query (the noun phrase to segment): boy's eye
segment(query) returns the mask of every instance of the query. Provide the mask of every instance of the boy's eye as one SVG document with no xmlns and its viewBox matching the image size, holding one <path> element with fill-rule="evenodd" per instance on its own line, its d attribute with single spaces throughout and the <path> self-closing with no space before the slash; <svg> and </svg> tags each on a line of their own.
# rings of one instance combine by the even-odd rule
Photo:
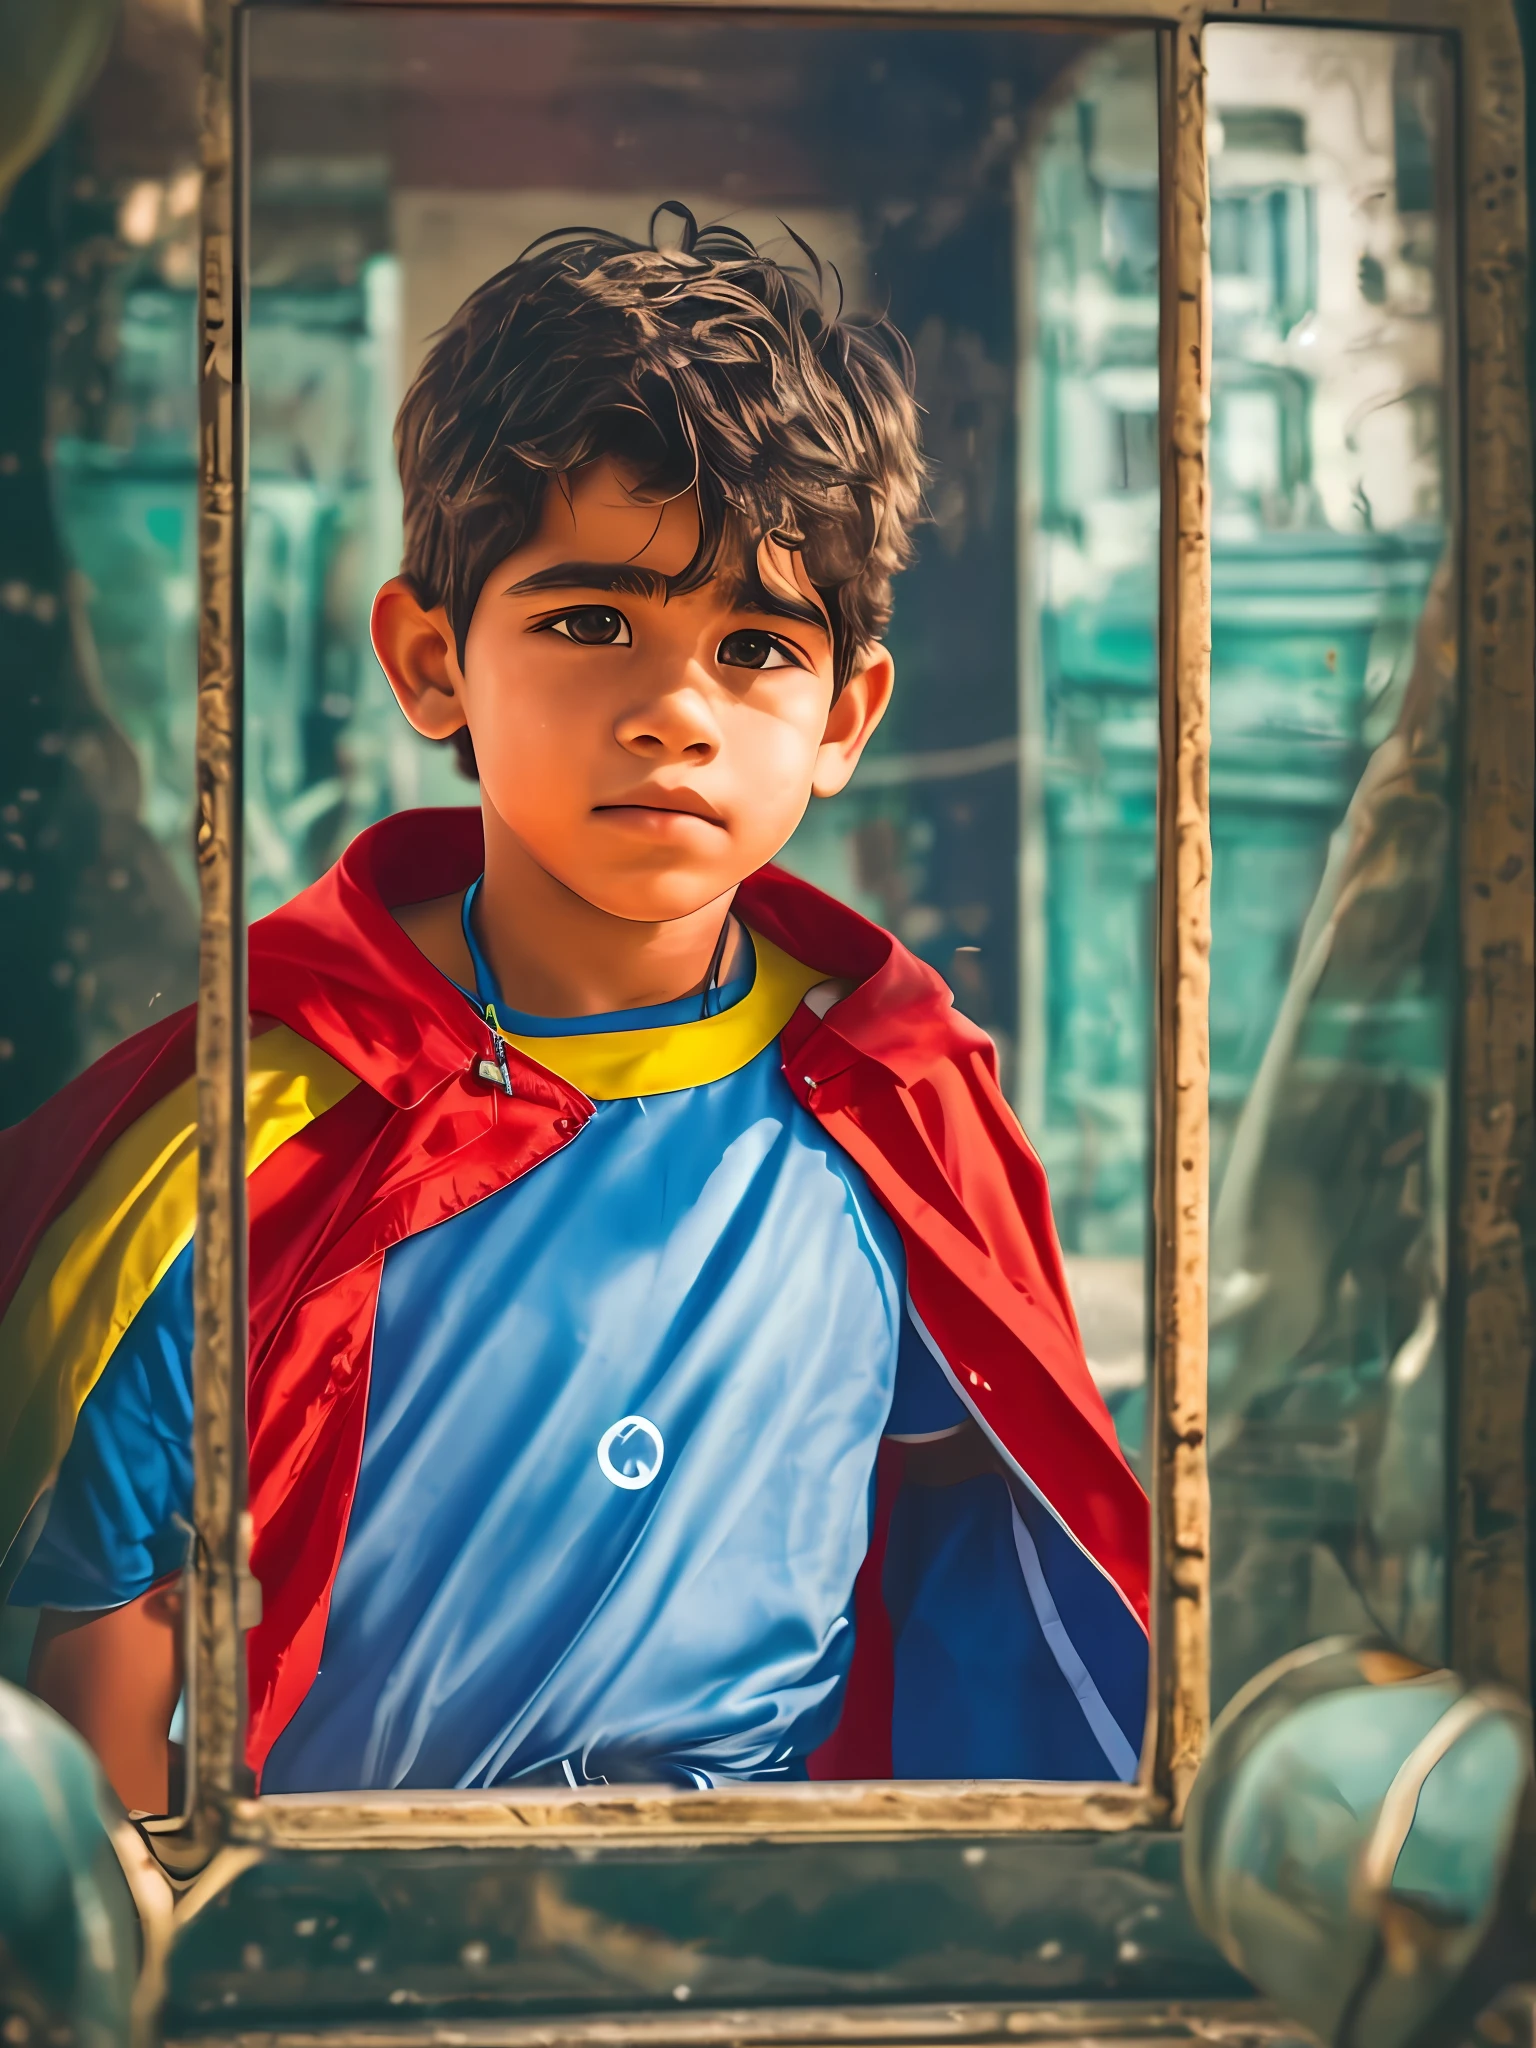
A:
<svg viewBox="0 0 1536 2048">
<path fill-rule="evenodd" d="M 569 612 L 549 622 L 548 629 L 584 646 L 629 645 L 632 638 L 628 622 L 619 611 L 606 607 L 584 607 Z"/>
<path fill-rule="evenodd" d="M 721 664 L 757 670 L 799 666 L 774 636 L 761 631 L 741 630 L 728 635 L 720 644 L 717 657 Z"/>
</svg>

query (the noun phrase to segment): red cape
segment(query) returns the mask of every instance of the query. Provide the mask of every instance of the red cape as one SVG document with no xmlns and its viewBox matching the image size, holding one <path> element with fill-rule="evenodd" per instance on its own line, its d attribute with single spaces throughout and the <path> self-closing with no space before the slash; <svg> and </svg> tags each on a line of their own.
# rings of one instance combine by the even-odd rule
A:
<svg viewBox="0 0 1536 2048">
<path fill-rule="evenodd" d="M 315 1675 L 361 1455 L 377 1286 L 387 1247 L 502 1188 L 569 1141 L 591 1110 L 579 1092 L 509 1049 L 513 1096 L 477 1075 L 491 1048 L 483 1023 L 401 930 L 387 907 L 464 890 L 483 865 L 480 813 L 468 808 L 398 814 L 363 832 L 326 876 L 250 930 L 250 1009 L 319 1045 L 363 1083 L 264 1162 L 250 1179 L 250 1503 L 264 1617 L 249 1639 L 250 1761 L 257 1771 Z M 948 986 L 890 935 L 804 882 L 770 866 L 743 883 L 735 907 L 749 925 L 805 964 L 856 986 L 823 1020 L 801 1005 L 780 1038 L 789 1088 L 861 1169 L 903 1236 L 911 1301 L 989 1433 L 1146 1627 L 1150 1512 L 1087 1368 L 1064 1277 L 1043 1171 L 999 1089 L 992 1041 L 954 1010 Z M 0 1315 L 45 1228 L 81 1187 L 109 1143 L 192 1069 L 193 1012 L 186 1011 L 127 1041 L 0 1140 Z M 873 1543 L 856 1592 L 856 1652 L 841 1725 L 811 1766 L 817 1777 L 890 1775 L 891 1641 L 878 1581 L 899 1453 L 887 1446 Z"/>
</svg>

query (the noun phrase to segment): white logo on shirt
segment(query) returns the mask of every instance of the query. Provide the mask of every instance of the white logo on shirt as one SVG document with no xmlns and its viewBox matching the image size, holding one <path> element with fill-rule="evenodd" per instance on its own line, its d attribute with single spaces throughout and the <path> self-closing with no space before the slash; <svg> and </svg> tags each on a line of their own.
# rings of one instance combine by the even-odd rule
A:
<svg viewBox="0 0 1536 2048">
<path fill-rule="evenodd" d="M 664 1443 L 660 1431 L 644 1416 L 632 1415 L 621 1418 L 607 1429 L 598 1443 L 597 1459 L 604 1476 L 615 1486 L 625 1490 L 640 1490 L 651 1484 L 661 1470 L 664 1454 Z"/>
</svg>

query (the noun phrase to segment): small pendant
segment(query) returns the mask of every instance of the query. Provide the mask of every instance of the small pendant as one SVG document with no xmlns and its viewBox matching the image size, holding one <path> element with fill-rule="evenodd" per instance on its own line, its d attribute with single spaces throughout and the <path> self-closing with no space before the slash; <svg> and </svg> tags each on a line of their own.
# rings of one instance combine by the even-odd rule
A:
<svg viewBox="0 0 1536 2048">
<path fill-rule="evenodd" d="M 509 1097 L 514 1094 L 503 1040 L 494 1005 L 487 1003 L 484 1014 L 486 1023 L 490 1031 L 494 1058 L 480 1061 L 477 1071 L 480 1077 L 502 1088 Z"/>
</svg>

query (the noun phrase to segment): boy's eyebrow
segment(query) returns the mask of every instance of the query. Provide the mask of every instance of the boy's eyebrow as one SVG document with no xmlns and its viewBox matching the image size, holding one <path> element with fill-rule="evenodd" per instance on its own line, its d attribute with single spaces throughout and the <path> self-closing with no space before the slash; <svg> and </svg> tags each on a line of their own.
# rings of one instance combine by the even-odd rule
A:
<svg viewBox="0 0 1536 2048">
<path fill-rule="evenodd" d="M 659 572 L 629 563 L 608 563 L 569 561 L 552 565 L 510 585 L 504 594 L 524 594 L 556 589 L 578 589 L 631 594 L 664 601 L 669 591 L 669 579 Z"/>
<path fill-rule="evenodd" d="M 830 634 L 831 628 L 826 613 L 808 600 L 795 598 L 768 590 L 761 581 L 754 579 L 739 580 L 732 592 L 732 602 L 737 608 L 784 618 L 812 626 L 824 634 Z"/>
</svg>

